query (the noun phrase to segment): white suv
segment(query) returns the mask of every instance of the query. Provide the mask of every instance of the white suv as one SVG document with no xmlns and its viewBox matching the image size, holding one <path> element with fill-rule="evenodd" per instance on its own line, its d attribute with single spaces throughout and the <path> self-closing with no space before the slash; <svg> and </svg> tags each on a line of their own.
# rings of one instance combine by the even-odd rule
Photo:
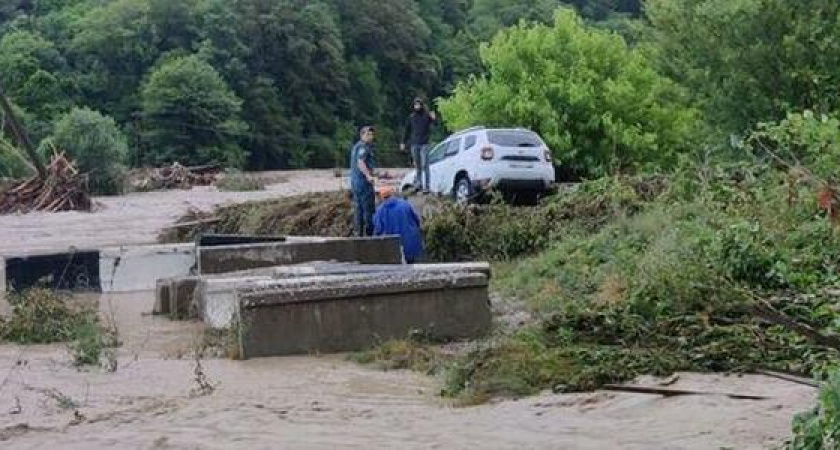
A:
<svg viewBox="0 0 840 450">
<path fill-rule="evenodd" d="M 466 202 L 487 190 L 494 188 L 511 193 L 537 196 L 546 192 L 555 181 L 555 172 L 549 148 L 535 132 L 525 129 L 492 129 L 476 127 L 453 134 L 432 149 L 429 155 L 430 177 L 430 192 L 442 195 L 451 195 L 457 202 Z M 401 191 L 415 189 L 415 171 L 411 171 L 402 179 Z"/>
</svg>

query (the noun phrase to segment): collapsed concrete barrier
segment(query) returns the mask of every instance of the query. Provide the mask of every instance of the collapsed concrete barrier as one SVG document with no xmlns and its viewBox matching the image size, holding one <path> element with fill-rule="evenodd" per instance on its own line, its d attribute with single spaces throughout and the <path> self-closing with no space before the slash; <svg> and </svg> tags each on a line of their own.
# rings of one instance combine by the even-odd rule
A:
<svg viewBox="0 0 840 450">
<path fill-rule="evenodd" d="M 295 241 L 275 243 L 251 244 L 198 248 L 198 274 L 215 274 L 282 265 L 290 265 L 316 261 L 356 262 L 366 264 L 399 264 L 404 261 L 399 237 L 376 237 L 374 238 L 327 239 Z"/>
<path fill-rule="evenodd" d="M 365 349 L 385 340 L 404 338 L 416 330 L 433 339 L 444 340 L 471 338 L 486 334 L 491 326 L 487 276 L 480 273 L 395 272 L 375 275 L 368 274 L 265 281 L 256 282 L 227 291 L 228 301 L 223 301 L 224 291 L 216 291 L 218 301 L 233 306 L 234 328 L 239 336 L 240 354 L 245 358 L 321 352 L 339 352 Z"/>
<path fill-rule="evenodd" d="M 2 260 L 5 290 L 12 291 L 22 291 L 35 287 L 43 287 L 48 289 L 59 290 L 101 292 L 102 288 L 100 280 L 100 252 L 95 250 L 72 250 L 65 252 L 29 254 L 30 255 L 7 257 Z"/>
<path fill-rule="evenodd" d="M 228 328 L 234 319 L 236 309 L 234 291 L 239 288 L 265 286 L 272 286 L 273 280 L 296 279 L 297 283 L 314 284 L 325 282 L 346 280 L 348 275 L 355 275 L 357 280 L 377 280 L 384 276 L 396 274 L 425 273 L 453 274 L 460 273 L 478 273 L 490 278 L 491 271 L 490 264 L 485 262 L 468 263 L 400 265 L 368 265 L 348 263 L 331 263 L 318 262 L 304 265 L 270 267 L 230 273 L 203 276 L 196 289 L 195 300 L 199 316 L 212 328 Z M 163 295 L 170 296 L 169 291 L 165 290 Z M 163 302 L 158 298 L 157 305 Z M 168 299 L 162 303 L 168 304 Z"/>
</svg>

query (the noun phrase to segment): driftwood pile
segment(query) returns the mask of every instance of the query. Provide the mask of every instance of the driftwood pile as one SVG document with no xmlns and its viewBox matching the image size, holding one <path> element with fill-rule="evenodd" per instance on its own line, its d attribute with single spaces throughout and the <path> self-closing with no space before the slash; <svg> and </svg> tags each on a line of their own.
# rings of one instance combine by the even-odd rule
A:
<svg viewBox="0 0 840 450">
<path fill-rule="evenodd" d="M 176 162 L 170 166 L 151 169 L 142 169 L 129 176 L 130 190 L 139 192 L 174 189 L 189 189 L 195 186 L 208 186 L 214 184 L 220 171 L 220 167 L 213 165 L 209 166 L 187 167 Z"/>
<path fill-rule="evenodd" d="M 36 176 L 12 183 L 0 189 L 0 214 L 25 213 L 35 211 L 57 212 L 62 211 L 91 211 L 93 204 L 89 190 L 87 176 L 80 173 L 64 153 L 54 154 L 50 164 L 46 169 L 46 179 Z"/>
</svg>

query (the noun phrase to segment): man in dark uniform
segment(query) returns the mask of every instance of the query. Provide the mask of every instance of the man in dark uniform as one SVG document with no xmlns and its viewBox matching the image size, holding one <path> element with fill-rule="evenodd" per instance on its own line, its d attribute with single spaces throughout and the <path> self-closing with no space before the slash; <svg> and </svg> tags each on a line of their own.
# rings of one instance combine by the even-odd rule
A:
<svg viewBox="0 0 840 450">
<path fill-rule="evenodd" d="M 419 189 L 428 192 L 430 184 L 430 176 L 428 160 L 430 134 L 432 125 L 436 123 L 437 119 L 435 113 L 428 110 L 422 99 L 418 98 L 414 100 L 412 113 L 409 117 L 406 126 L 401 150 L 405 151 L 406 145 L 410 146 L 411 153 L 415 168 L 416 168 L 414 186 Z"/>
<path fill-rule="evenodd" d="M 371 126 L 366 126 L 361 129 L 359 142 L 352 148 L 350 160 L 350 183 L 354 204 L 355 234 L 360 237 L 373 236 L 373 218 L 375 210 L 375 195 L 374 190 L 376 162 L 374 152 L 375 129 Z"/>
</svg>

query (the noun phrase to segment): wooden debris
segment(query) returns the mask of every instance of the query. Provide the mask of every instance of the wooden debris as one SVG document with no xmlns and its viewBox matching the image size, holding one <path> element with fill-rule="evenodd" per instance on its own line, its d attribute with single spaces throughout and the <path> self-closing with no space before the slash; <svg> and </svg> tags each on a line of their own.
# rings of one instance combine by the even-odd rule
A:
<svg viewBox="0 0 840 450">
<path fill-rule="evenodd" d="M 91 211 L 93 204 L 89 191 L 87 177 L 79 172 L 63 152 L 54 155 L 49 165 L 46 169 L 46 178 L 34 177 L 12 183 L 0 191 L 0 214 L 26 213 L 36 211 L 56 212 L 61 211 Z"/>
<path fill-rule="evenodd" d="M 152 169 L 143 169 L 136 171 L 129 177 L 131 190 L 136 191 L 147 191 L 169 189 L 190 189 L 194 186 L 208 186 L 214 184 L 221 170 L 219 166 L 211 165 L 191 167 L 183 166 L 176 162 L 170 166 Z"/>
</svg>

